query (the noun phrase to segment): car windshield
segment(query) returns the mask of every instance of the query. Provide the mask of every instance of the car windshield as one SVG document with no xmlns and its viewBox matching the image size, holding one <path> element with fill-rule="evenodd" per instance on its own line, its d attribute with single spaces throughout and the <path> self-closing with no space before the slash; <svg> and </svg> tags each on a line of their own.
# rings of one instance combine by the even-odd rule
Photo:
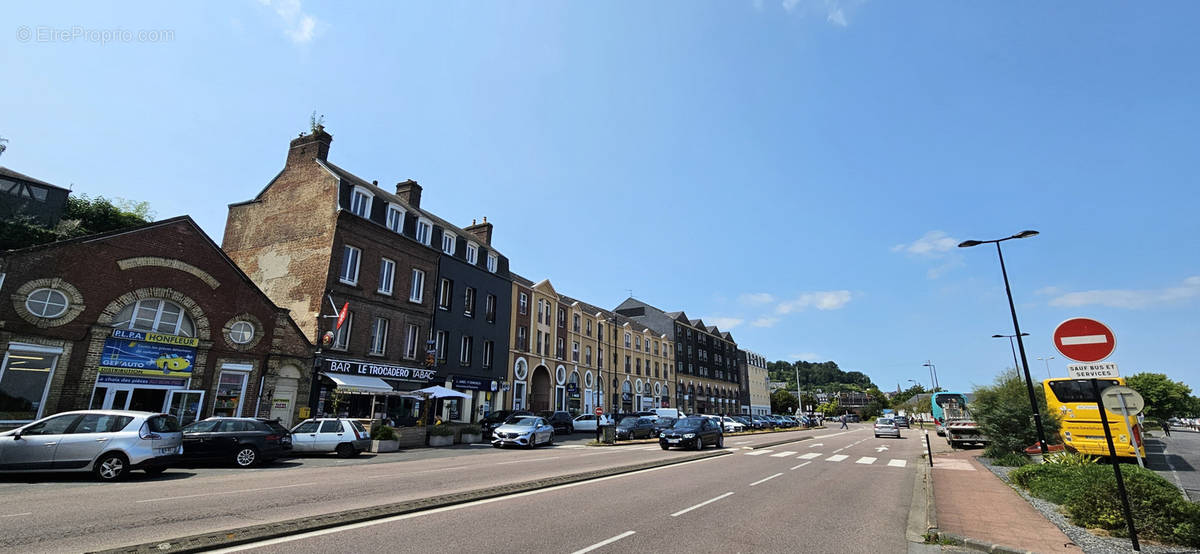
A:
<svg viewBox="0 0 1200 554">
<path fill-rule="evenodd" d="M 876 424 L 882 426 L 890 426 L 894 425 L 894 421 L 891 419 L 879 419 L 881 420 L 877 420 Z"/>
<path fill-rule="evenodd" d="M 636 425 L 639 421 L 639 417 L 633 416 L 624 418 L 618 423 L 618 427 L 632 427 Z"/>
<path fill-rule="evenodd" d="M 521 416 L 511 420 L 506 423 L 508 425 L 523 427 L 528 427 L 535 426 L 538 418 L 533 416 Z"/>
<path fill-rule="evenodd" d="M 678 430 L 692 430 L 697 429 L 700 427 L 703 420 L 699 418 L 684 418 L 676 421 L 672 428 Z"/>
</svg>

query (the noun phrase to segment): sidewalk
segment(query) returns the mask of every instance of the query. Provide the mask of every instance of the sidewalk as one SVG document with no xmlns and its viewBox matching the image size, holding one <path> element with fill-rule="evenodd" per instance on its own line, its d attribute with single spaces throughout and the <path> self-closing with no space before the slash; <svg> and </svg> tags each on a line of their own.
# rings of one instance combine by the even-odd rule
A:
<svg viewBox="0 0 1200 554">
<path fill-rule="evenodd" d="M 1006 548 L 998 551 L 1022 551 L 1057 553 L 1075 553 L 1084 552 L 1054 525 L 1032 507 L 1015 491 L 975 459 L 983 450 L 967 450 L 954 452 L 935 452 L 932 476 L 938 530 L 987 545 L 996 545 Z"/>
</svg>

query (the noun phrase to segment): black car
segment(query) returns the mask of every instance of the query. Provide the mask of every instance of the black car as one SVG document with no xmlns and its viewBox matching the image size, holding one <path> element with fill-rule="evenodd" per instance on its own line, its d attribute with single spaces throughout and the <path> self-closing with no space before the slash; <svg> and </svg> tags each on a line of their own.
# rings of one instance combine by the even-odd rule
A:
<svg viewBox="0 0 1200 554">
<path fill-rule="evenodd" d="M 574 433 L 573 418 L 567 411 L 543 411 L 537 415 L 543 418 L 554 427 L 556 433 L 565 433 L 569 434 Z"/>
<path fill-rule="evenodd" d="M 290 432 L 276 421 L 250 418 L 220 417 L 211 417 L 183 427 L 183 460 L 194 461 L 229 461 L 239 467 L 249 467 L 277 459 L 287 454 L 292 446 Z"/>
<path fill-rule="evenodd" d="M 654 426 L 654 420 L 648 417 L 630 416 L 624 418 L 617 424 L 616 431 L 616 440 L 625 440 L 641 438 L 652 438 L 655 431 Z"/>
<path fill-rule="evenodd" d="M 483 418 L 480 422 L 482 438 L 486 441 L 491 441 L 492 437 L 492 433 L 495 428 L 505 423 L 510 419 L 521 416 L 526 416 L 533 415 L 533 413 L 525 410 L 500 410 L 492 412 Z"/>
<path fill-rule="evenodd" d="M 667 417 L 659 417 L 653 421 L 653 432 L 652 436 L 656 437 L 662 432 L 672 427 L 677 420 L 677 418 Z"/>
<path fill-rule="evenodd" d="M 723 434 L 720 424 L 708 418 L 702 417 L 688 417 L 677 420 L 672 427 L 661 434 L 659 440 L 660 446 L 664 451 L 673 446 L 700 450 L 707 444 L 712 444 L 719 448 L 723 448 Z"/>
<path fill-rule="evenodd" d="M 910 422 L 906 416 L 895 416 L 893 419 L 895 424 L 897 427 L 910 428 Z"/>
</svg>

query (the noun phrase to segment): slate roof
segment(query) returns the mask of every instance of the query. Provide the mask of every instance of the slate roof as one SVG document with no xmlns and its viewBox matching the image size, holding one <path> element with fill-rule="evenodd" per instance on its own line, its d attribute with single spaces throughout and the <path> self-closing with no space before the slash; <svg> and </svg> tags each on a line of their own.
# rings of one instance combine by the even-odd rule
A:
<svg viewBox="0 0 1200 554">
<path fill-rule="evenodd" d="M 21 180 L 23 181 L 69 192 L 69 189 L 64 188 L 35 178 L 15 171 L 3 166 L 0 166 L 0 176 L 6 177 L 10 179 Z"/>
</svg>

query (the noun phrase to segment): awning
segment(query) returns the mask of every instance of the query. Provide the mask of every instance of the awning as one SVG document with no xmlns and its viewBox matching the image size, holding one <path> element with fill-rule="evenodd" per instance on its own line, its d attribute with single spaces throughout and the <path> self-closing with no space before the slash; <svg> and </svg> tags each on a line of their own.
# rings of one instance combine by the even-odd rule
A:
<svg viewBox="0 0 1200 554">
<path fill-rule="evenodd" d="M 322 375 L 328 378 L 334 382 L 339 390 L 351 393 L 380 394 L 391 394 L 396 391 L 391 386 L 380 378 L 323 372 Z"/>
</svg>

